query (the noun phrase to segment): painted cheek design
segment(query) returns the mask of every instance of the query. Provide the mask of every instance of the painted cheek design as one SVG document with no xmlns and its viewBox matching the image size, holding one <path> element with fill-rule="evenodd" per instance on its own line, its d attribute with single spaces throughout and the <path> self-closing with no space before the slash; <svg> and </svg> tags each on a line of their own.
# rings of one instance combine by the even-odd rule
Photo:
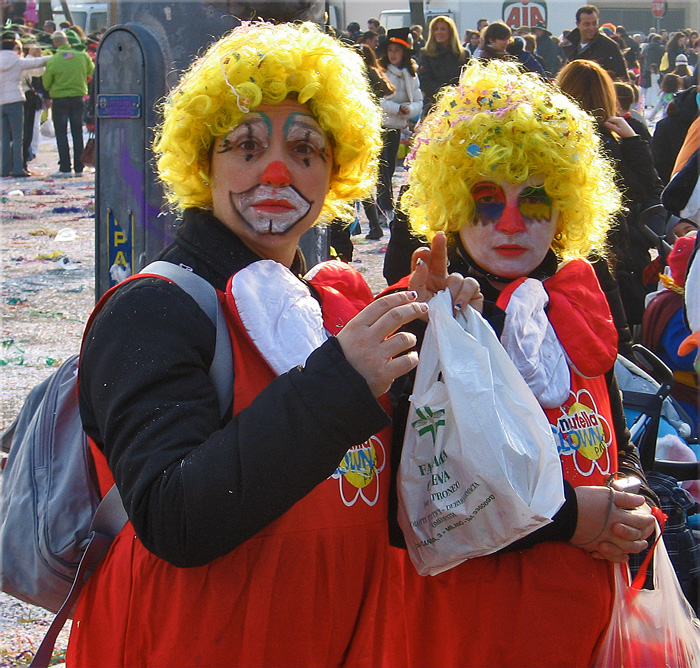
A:
<svg viewBox="0 0 700 668">
<path fill-rule="evenodd" d="M 551 219 L 551 206 L 543 202 L 532 203 L 530 202 L 521 202 L 519 207 L 522 214 L 525 219 L 533 221 L 539 222 Z"/>
<path fill-rule="evenodd" d="M 486 225 L 493 223 L 500 219 L 505 209 L 505 203 L 483 202 L 476 202 L 476 213 L 477 219 L 481 224 Z"/>
</svg>

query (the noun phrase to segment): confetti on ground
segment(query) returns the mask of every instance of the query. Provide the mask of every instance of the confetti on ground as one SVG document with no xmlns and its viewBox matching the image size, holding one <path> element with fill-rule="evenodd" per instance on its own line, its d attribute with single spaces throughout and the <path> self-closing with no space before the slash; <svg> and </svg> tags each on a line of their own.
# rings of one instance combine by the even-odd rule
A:
<svg viewBox="0 0 700 668">
<path fill-rule="evenodd" d="M 64 253 L 61 251 L 56 250 L 48 253 L 41 253 L 36 256 L 36 259 L 41 260 L 56 261 L 63 257 Z"/>
<path fill-rule="evenodd" d="M 62 206 L 58 207 L 52 208 L 52 212 L 61 214 L 64 213 L 83 213 L 83 212 L 87 213 L 88 209 L 80 207 L 67 207 Z"/>
<path fill-rule="evenodd" d="M 42 175 L 23 180 L 21 187 L 24 195 L 9 196 L 9 192 L 18 189 L 19 184 L 9 179 L 0 179 L 0 236 L 4 241 L 0 246 L 2 277 L 0 308 L 2 327 L 0 331 L 0 366 L 2 377 L 2 391 L 0 395 L 0 431 L 4 431 L 14 419 L 30 389 L 52 374 L 61 363 L 79 350 L 84 325 L 94 304 L 94 174 L 54 183 L 45 177 L 56 170 L 58 159 L 55 140 L 40 140 L 38 158 L 31 163 L 31 172 Z M 1 592 L 0 597 L 0 668 L 28 666 L 53 616 L 48 612 L 21 602 Z M 68 623 L 58 640 L 52 664 L 65 662 L 65 650 L 70 627 Z M 59 243 L 55 239 L 56 233 L 68 227 L 75 232 Z M 56 252 L 59 246 L 71 248 L 67 258 L 65 251 Z M 50 260 L 36 261 L 39 255 L 51 256 Z M 66 272 L 67 266 L 75 266 L 75 270 Z M 54 213 L 55 208 L 65 213 Z"/>
</svg>

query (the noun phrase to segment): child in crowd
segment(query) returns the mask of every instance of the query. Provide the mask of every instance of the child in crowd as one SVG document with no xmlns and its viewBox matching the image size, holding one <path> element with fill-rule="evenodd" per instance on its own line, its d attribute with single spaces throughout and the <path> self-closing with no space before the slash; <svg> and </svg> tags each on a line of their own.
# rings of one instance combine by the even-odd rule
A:
<svg viewBox="0 0 700 668">
<path fill-rule="evenodd" d="M 636 133 L 651 144 L 651 137 L 646 120 L 642 115 L 632 108 L 634 103 L 638 100 L 638 89 L 635 85 L 624 82 L 615 82 L 614 85 L 618 103 L 618 110 L 619 116 L 623 117 Z"/>
<path fill-rule="evenodd" d="M 674 94 L 680 89 L 680 77 L 673 73 L 669 73 L 664 76 L 661 83 L 661 90 L 658 101 L 648 116 L 648 120 L 654 120 L 658 113 L 661 112 L 661 118 L 665 117 L 668 105 L 672 101 Z"/>
</svg>

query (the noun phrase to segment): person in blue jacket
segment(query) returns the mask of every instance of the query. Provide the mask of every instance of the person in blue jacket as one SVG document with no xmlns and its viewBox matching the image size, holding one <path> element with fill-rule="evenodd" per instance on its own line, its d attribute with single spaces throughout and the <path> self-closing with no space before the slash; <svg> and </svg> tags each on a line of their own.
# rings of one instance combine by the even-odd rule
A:
<svg viewBox="0 0 700 668">
<path fill-rule="evenodd" d="M 515 57 L 518 61 L 526 70 L 540 74 L 543 78 L 547 78 L 547 74 L 536 56 L 527 50 L 525 40 L 519 36 L 514 36 L 506 49 L 508 53 Z"/>
</svg>

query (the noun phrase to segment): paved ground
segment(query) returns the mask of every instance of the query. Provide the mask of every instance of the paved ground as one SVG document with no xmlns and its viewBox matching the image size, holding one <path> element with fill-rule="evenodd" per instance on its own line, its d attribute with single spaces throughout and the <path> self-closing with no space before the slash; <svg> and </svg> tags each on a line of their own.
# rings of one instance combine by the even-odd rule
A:
<svg viewBox="0 0 700 668">
<path fill-rule="evenodd" d="M 57 170 L 57 154 L 54 140 L 41 137 L 37 158 L 29 164 L 34 177 L 24 179 L 0 178 L 0 278 L 2 282 L 0 313 L 2 317 L 2 348 L 0 352 L 2 395 L 0 402 L 0 430 L 4 430 L 12 421 L 29 390 L 50 374 L 65 359 L 78 351 L 84 324 L 94 304 L 94 254 L 95 232 L 94 205 L 94 172 L 85 172 L 80 178 L 62 179 L 49 176 Z M 0 593 L 0 668 L 28 665 L 52 617 L 49 613 Z M 382 275 L 383 251 L 388 239 L 388 230 L 381 241 L 366 241 L 367 224 L 363 213 L 360 219 L 364 234 L 353 237 L 355 247 L 354 266 L 363 273 L 375 293 L 387 286 Z M 68 632 L 67 628 L 58 640 L 56 657 L 59 662 L 65 649 Z M 404 177 L 399 171 L 396 184 Z"/>
</svg>

